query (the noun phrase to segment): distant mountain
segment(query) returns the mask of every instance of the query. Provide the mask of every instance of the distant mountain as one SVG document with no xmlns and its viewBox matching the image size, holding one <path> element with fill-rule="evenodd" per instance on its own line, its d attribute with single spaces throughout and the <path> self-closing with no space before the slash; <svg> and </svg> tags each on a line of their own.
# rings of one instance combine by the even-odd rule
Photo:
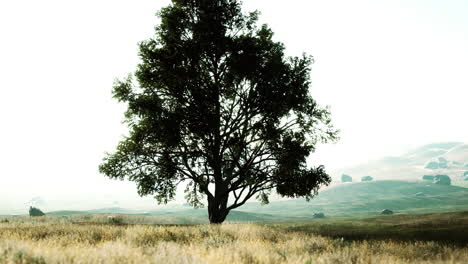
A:
<svg viewBox="0 0 468 264">
<path fill-rule="evenodd" d="M 422 175 L 441 174 L 446 174 L 450 176 L 452 180 L 461 181 L 463 177 L 463 173 L 468 170 L 468 166 L 464 167 L 468 162 L 468 144 L 461 142 L 443 142 L 425 145 L 414 149 L 400 156 L 386 157 L 378 160 L 374 160 L 355 166 L 339 170 L 334 173 L 334 178 L 339 179 L 342 173 L 352 176 L 355 180 L 359 179 L 363 176 L 369 175 L 378 180 L 389 179 L 416 180 L 421 179 Z"/>
</svg>

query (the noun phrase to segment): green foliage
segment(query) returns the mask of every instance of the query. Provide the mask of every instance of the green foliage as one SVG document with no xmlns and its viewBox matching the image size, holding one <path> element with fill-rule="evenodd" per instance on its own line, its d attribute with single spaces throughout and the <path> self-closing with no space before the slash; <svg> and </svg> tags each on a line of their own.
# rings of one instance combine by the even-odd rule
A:
<svg viewBox="0 0 468 264">
<path fill-rule="evenodd" d="M 449 185 L 451 184 L 451 180 L 449 176 L 447 175 L 436 175 L 435 177 L 434 175 L 433 183 L 436 184 L 445 185 Z"/>
<path fill-rule="evenodd" d="M 119 216 L 108 216 L 108 222 L 112 224 L 124 224 L 124 220 L 123 217 Z"/>
<path fill-rule="evenodd" d="M 369 176 L 365 176 L 361 178 L 362 183 L 363 182 L 366 181 L 372 181 L 373 179 L 373 177 Z"/>
<path fill-rule="evenodd" d="M 329 184 L 330 178 L 322 166 L 306 168 L 306 159 L 318 143 L 337 140 L 337 131 L 332 127 L 329 109 L 320 107 L 310 95 L 310 67 L 314 58 L 304 55 L 300 57 L 286 57 L 283 43 L 273 41 L 273 31 L 265 25 L 257 26 L 258 12 L 243 14 L 238 0 L 205 1 L 189 1 L 177 0 L 159 12 L 160 23 L 156 28 L 156 37 L 139 44 L 141 62 L 134 75 L 115 83 L 113 95 L 118 101 L 128 104 L 125 119 L 131 132 L 120 142 L 115 152 L 107 155 L 99 168 L 101 173 L 115 179 L 128 179 L 137 183 L 139 195 L 154 195 L 158 202 L 165 203 L 174 198 L 179 182 L 190 182 L 186 190 L 187 202 L 195 207 L 203 207 L 203 200 L 207 197 L 209 214 L 211 222 L 222 222 L 230 210 L 239 207 L 255 195 L 263 202 L 268 202 L 267 197 L 271 189 L 286 197 L 313 197 L 320 186 Z M 233 199 L 232 204 L 226 204 L 230 195 Z"/>
<path fill-rule="evenodd" d="M 18 251 L 14 256 L 14 263 L 36 264 L 46 264 L 46 263 L 43 257 L 39 257 L 31 256 L 26 253 L 22 251 Z"/>
<path fill-rule="evenodd" d="M 40 209 L 30 206 L 29 211 L 29 215 L 32 217 L 40 216 L 44 216 L 45 215 Z"/>
</svg>

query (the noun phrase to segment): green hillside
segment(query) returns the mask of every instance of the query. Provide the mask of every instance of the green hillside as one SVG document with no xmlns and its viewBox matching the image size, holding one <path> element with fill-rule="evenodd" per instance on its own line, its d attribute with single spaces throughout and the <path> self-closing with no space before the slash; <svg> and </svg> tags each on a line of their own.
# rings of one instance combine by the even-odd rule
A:
<svg viewBox="0 0 468 264">
<path fill-rule="evenodd" d="M 453 186 L 436 185 L 429 182 L 389 181 L 376 181 L 372 182 L 343 183 L 322 191 L 317 197 L 308 202 L 302 199 L 283 201 L 275 201 L 263 206 L 255 202 L 245 204 L 236 211 L 232 211 L 227 218 L 228 221 L 242 222 L 247 221 L 263 222 L 282 221 L 298 221 L 313 217 L 313 213 L 322 212 L 331 217 L 341 217 L 371 215 L 377 215 L 384 209 L 389 209 L 397 213 L 431 213 L 468 210 L 468 188 Z M 86 211 L 62 211 L 48 212 L 49 215 L 103 214 L 118 214 L 165 217 L 183 222 L 204 222 L 207 218 L 207 209 L 193 209 L 189 207 L 175 207 L 154 210 L 145 212 L 134 211 L 121 208 L 108 208 Z"/>
<path fill-rule="evenodd" d="M 372 215 L 377 214 L 384 209 L 390 209 L 397 213 L 421 213 L 468 210 L 468 189 L 464 187 L 435 185 L 431 183 L 427 182 L 387 181 L 376 181 L 374 182 L 363 182 L 343 184 L 328 189 L 322 192 L 309 203 L 304 200 L 278 201 L 265 206 L 255 203 L 247 204 L 240 209 L 247 212 L 267 213 L 275 215 L 284 215 L 300 217 L 310 217 L 316 212 L 323 212 L 329 216 L 339 216 Z M 425 196 L 416 196 L 417 193 L 421 193 Z"/>
</svg>

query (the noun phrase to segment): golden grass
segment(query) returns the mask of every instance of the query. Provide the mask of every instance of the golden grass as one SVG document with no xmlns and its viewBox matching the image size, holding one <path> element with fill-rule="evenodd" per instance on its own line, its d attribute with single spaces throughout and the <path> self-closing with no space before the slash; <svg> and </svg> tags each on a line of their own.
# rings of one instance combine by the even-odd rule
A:
<svg viewBox="0 0 468 264">
<path fill-rule="evenodd" d="M 24 218 L 0 224 L 0 263 L 122 263 L 279 263 L 468 263 L 468 248 L 458 247 L 431 242 L 365 241 L 349 241 L 320 236 L 302 232 L 287 232 L 279 225 L 236 224 L 184 226 L 129 225 L 91 224 L 75 224 L 55 218 L 44 217 L 39 220 L 28 220 Z"/>
</svg>

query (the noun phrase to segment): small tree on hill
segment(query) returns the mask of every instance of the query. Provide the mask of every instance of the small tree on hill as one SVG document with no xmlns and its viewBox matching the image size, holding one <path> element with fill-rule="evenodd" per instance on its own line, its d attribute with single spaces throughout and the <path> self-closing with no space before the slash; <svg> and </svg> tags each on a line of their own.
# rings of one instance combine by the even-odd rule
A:
<svg viewBox="0 0 468 264">
<path fill-rule="evenodd" d="M 113 90 L 113 97 L 128 105 L 125 117 L 130 130 L 129 135 L 120 142 L 115 152 L 106 156 L 99 171 L 111 178 L 135 180 L 140 195 L 154 195 L 158 202 L 165 203 L 174 198 L 178 183 L 187 182 L 186 195 L 189 204 L 196 207 L 202 206 L 206 196 L 210 223 L 222 223 L 232 209 L 237 208 L 254 196 L 266 204 L 272 190 L 286 197 L 313 197 L 321 185 L 327 185 L 331 179 L 322 166 L 311 168 L 306 167 L 306 159 L 315 149 L 317 142 L 327 142 L 336 140 L 337 132 L 332 126 L 328 109 L 320 107 L 309 94 L 311 57 L 285 57 L 283 44 L 272 40 L 273 32 L 265 25 L 257 27 L 258 12 L 243 14 L 238 0 L 173 0 L 172 4 L 158 12 L 161 22 L 156 28 L 156 37 L 140 43 L 140 56 L 142 61 L 134 75 L 139 85 L 135 86 L 132 77 L 116 83 Z"/>
<path fill-rule="evenodd" d="M 32 217 L 39 216 L 43 216 L 46 214 L 44 213 L 39 209 L 31 206 L 30 206 L 29 211 L 29 215 Z"/>
</svg>

